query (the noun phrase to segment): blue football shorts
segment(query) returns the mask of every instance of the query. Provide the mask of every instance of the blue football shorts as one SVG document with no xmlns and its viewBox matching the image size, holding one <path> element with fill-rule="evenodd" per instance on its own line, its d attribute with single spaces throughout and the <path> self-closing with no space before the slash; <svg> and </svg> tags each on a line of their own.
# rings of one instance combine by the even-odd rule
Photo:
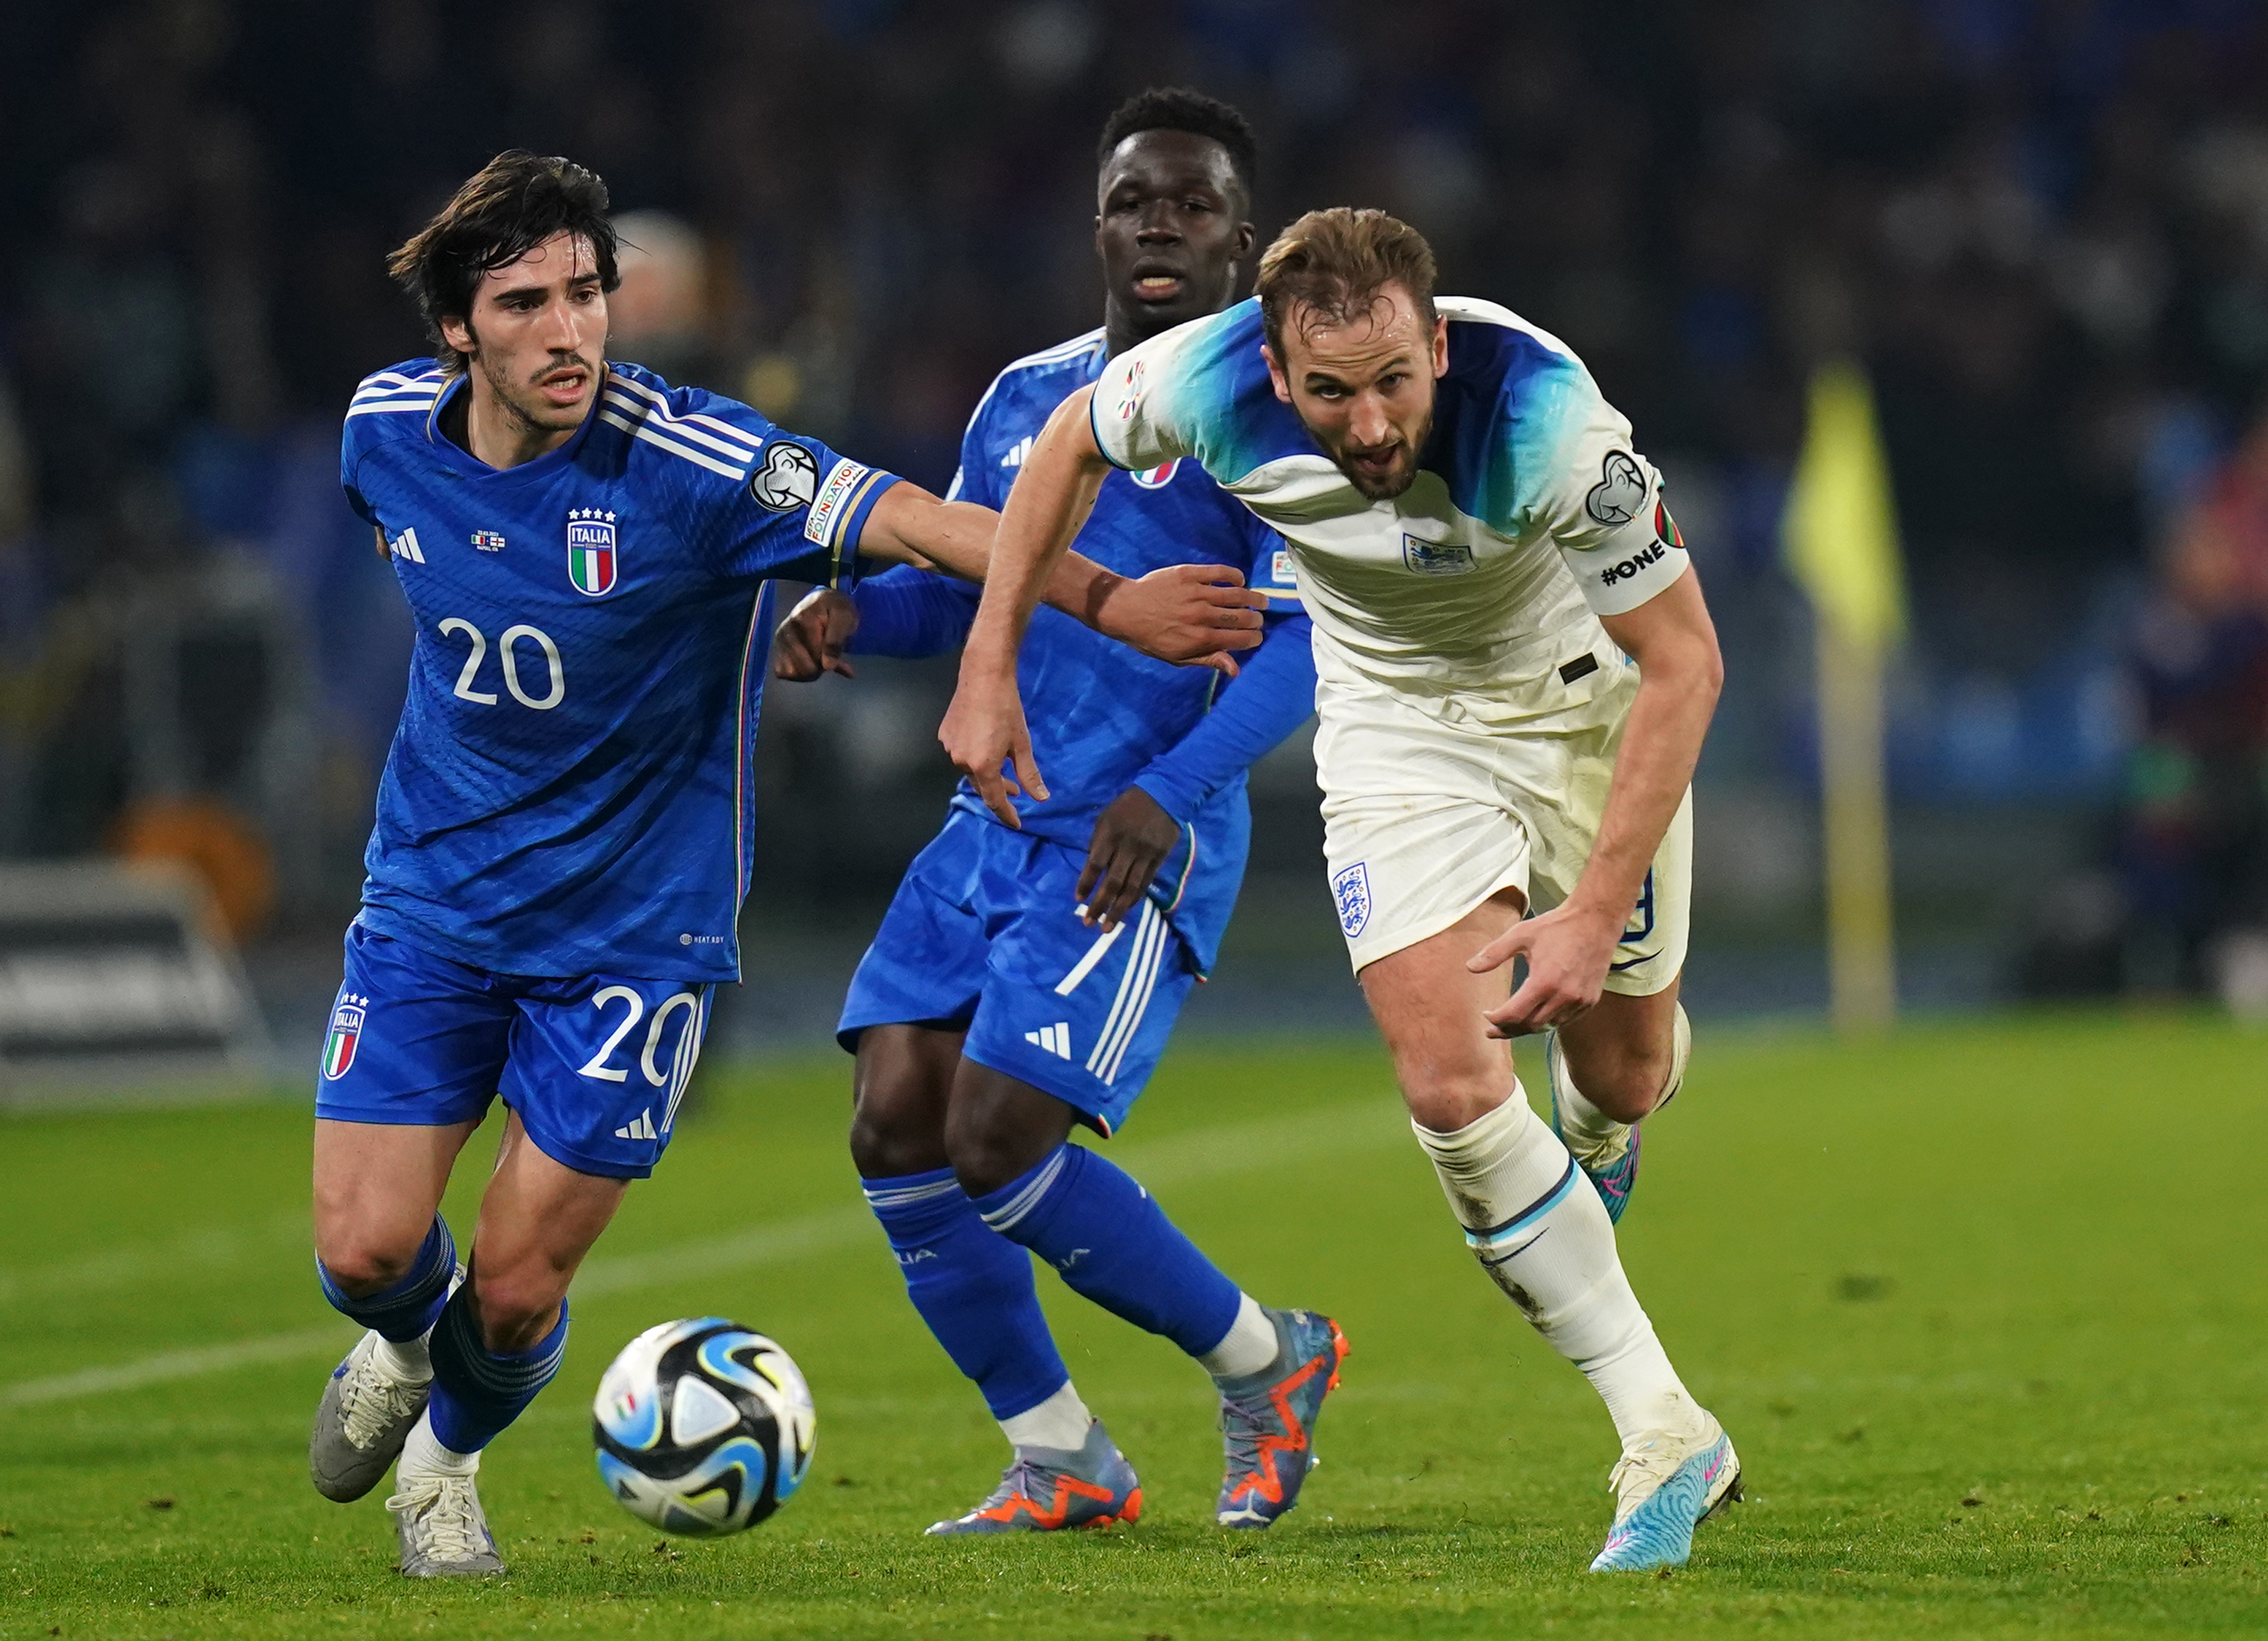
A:
<svg viewBox="0 0 2268 1641">
<path fill-rule="evenodd" d="M 519 1116 L 529 1137 L 545 1155 L 580 1173 L 622 1178 L 646 1178 L 660 1157 L 699 1052 L 709 1014 L 710 985 L 605 975 L 564 979 L 509 975 L 455 962 L 357 924 L 346 933 L 344 981 L 332 1015 L 317 1081 L 317 1115 L 324 1119 L 387 1125 L 442 1126 L 482 1118 L 497 1096 Z"/>
<path fill-rule="evenodd" d="M 1196 975 L 1180 937 L 1152 899 L 1108 933 L 1082 922 L 1074 910 L 1085 853 L 955 807 L 939 835 L 913 861 L 854 977 L 838 1029 L 838 1041 L 851 1051 L 865 1027 L 908 1022 L 966 1032 L 963 1056 L 1063 1100 L 1105 1137 L 1116 1130 L 1157 1064 Z"/>
</svg>

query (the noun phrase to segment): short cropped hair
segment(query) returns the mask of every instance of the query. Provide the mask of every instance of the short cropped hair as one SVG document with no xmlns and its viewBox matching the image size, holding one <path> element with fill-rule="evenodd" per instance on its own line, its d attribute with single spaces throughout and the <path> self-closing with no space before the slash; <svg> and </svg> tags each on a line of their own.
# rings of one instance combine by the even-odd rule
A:
<svg viewBox="0 0 2268 1641">
<path fill-rule="evenodd" d="M 1287 318 L 1294 307 L 1303 307 L 1337 326 L 1373 306 L 1388 284 L 1400 284 L 1409 292 L 1429 337 L 1434 327 L 1435 257 L 1420 232 L 1380 210 L 1341 207 L 1309 211 L 1284 230 L 1261 257 L 1255 282 L 1268 342 L 1279 361 L 1284 357 L 1283 331 Z"/>
<path fill-rule="evenodd" d="M 590 241 L 602 291 L 612 291 L 619 285 L 615 233 L 608 217 L 609 192 L 598 174 L 567 158 L 515 149 L 500 153 L 461 187 L 448 204 L 392 255 L 387 271 L 416 301 L 444 372 L 454 374 L 466 368 L 467 359 L 447 342 L 440 326 L 445 318 L 468 321 L 475 291 L 483 276 L 516 260 L 562 231 Z"/>
<path fill-rule="evenodd" d="M 1256 137 L 1247 118 L 1233 106 L 1186 87 L 1145 89 L 1119 107 L 1105 122 L 1098 145 L 1098 167 L 1106 166 L 1119 145 L 1130 136 L 1155 129 L 1188 132 L 1219 143 L 1228 157 L 1233 173 L 1244 190 L 1248 206 L 1256 182 L 1258 152 Z"/>
</svg>

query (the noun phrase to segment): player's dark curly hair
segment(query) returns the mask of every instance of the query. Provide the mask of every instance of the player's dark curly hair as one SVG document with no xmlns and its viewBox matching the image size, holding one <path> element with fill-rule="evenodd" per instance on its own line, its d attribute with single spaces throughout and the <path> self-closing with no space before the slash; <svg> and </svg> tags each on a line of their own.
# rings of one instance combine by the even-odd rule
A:
<svg viewBox="0 0 2268 1641">
<path fill-rule="evenodd" d="M 1225 151 L 1248 204 L 1256 181 L 1258 153 L 1256 135 L 1244 115 L 1233 107 L 1187 87 L 1150 88 L 1131 98 L 1113 113 L 1104 125 L 1098 146 L 1098 166 L 1107 165 L 1118 145 L 1130 136 L 1151 130 L 1181 130 L 1218 142 Z"/>
<path fill-rule="evenodd" d="M 468 320 L 477 283 L 485 274 L 517 260 L 556 233 L 569 232 L 591 242 L 602 291 L 618 287 L 617 239 L 608 217 L 609 191 L 597 173 L 567 158 L 515 149 L 500 153 L 461 187 L 448 204 L 392 255 L 387 271 L 417 302 L 439 364 L 451 375 L 465 369 L 467 358 L 448 344 L 440 328 L 443 319 Z"/>
</svg>

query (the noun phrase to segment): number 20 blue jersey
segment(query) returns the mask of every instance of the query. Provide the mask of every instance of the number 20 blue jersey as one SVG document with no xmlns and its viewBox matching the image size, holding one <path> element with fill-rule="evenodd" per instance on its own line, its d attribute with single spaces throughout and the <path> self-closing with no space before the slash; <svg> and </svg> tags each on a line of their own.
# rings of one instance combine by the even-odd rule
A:
<svg viewBox="0 0 2268 1641">
<path fill-rule="evenodd" d="M 344 420 L 341 478 L 351 506 L 382 534 L 417 626 L 407 702 L 380 784 L 359 922 L 370 929 L 469 965 L 513 975 L 569 976 L 603 972 L 704 982 L 738 977 L 736 920 L 751 869 L 754 817 L 748 770 L 770 626 L 763 583 L 773 578 L 850 585 L 861 531 L 875 502 L 897 480 L 777 428 L 751 408 L 697 389 L 674 389 L 642 366 L 611 364 L 596 411 L 567 443 L 532 463 L 495 470 L 441 432 L 438 418 L 466 380 L 423 358 L 372 374 L 357 388 Z"/>
</svg>

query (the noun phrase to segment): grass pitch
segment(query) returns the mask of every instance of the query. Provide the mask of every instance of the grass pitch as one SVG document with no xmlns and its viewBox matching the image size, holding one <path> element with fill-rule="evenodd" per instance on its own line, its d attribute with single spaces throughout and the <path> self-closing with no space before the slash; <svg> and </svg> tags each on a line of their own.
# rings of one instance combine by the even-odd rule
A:
<svg viewBox="0 0 2268 1641">
<path fill-rule="evenodd" d="M 20 1118 L 0 1128 L 0 1637 L 430 1636 L 1322 1637 L 1628 1634 L 2256 1635 L 2268 1630 L 2268 1105 L 2261 1038 L 2196 1019 L 2067 1017 L 1917 1027 L 1879 1044 L 1705 1034 L 1687 1093 L 1652 1130 L 1643 1186 L 1622 1231 L 1625 1261 L 1683 1373 L 1734 1435 L 1750 1502 L 1702 1531 L 1692 1566 L 1660 1578 L 1587 1576 L 1608 1517 L 1611 1429 L 1580 1378 L 1535 1340 L 1465 1254 L 1370 1043 L 1174 1052 L 1116 1155 L 1256 1293 L 1332 1310 L 1355 1345 L 1302 1507 L 1269 1534 L 1224 1534 L 1208 1522 L 1219 1454 L 1203 1374 L 1042 1277 L 1074 1375 L 1145 1479 L 1143 1523 L 1105 1534 L 937 1543 L 918 1530 L 986 1491 L 1005 1455 L 994 1427 L 913 1317 L 842 1152 L 848 1063 L 835 1059 L 721 1077 L 585 1273 L 562 1379 L 490 1452 L 482 1486 L 511 1577 L 438 1587 L 398 1578 L 381 1493 L 345 1509 L 321 1501 L 305 1479 L 306 1429 L 322 1376 L 351 1334 L 322 1306 L 306 1252 L 306 1113 L 288 1106 Z M 715 1310 L 775 1333 L 807 1370 L 821 1414 L 812 1483 L 772 1523 L 731 1542 L 659 1542 L 601 1491 L 589 1456 L 587 1398 L 612 1351 L 652 1321 Z M 483 1142 L 475 1139 L 452 1217 L 468 1227 Z"/>
</svg>

